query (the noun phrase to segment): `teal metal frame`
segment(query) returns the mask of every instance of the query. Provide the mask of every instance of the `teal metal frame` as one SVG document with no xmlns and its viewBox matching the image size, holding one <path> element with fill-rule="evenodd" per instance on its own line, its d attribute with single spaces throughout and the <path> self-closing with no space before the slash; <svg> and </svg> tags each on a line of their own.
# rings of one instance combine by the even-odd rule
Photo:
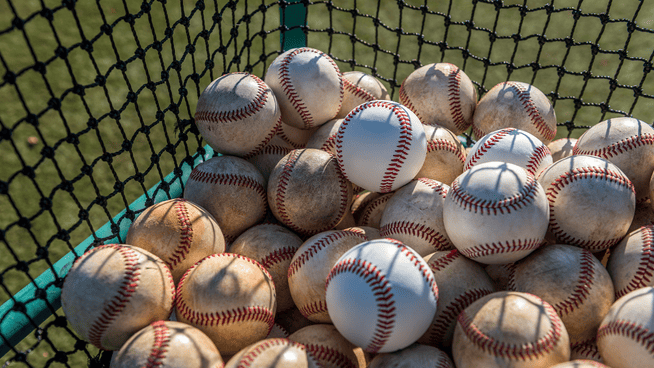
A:
<svg viewBox="0 0 654 368">
<path fill-rule="evenodd" d="M 64 278 L 74 260 L 95 244 L 97 239 L 107 238 L 115 234 L 111 229 L 112 223 L 119 225 L 119 234 L 104 242 L 104 244 L 119 243 L 119 239 L 125 239 L 127 232 L 132 221 L 125 216 L 127 209 L 125 209 L 108 222 L 53 265 L 53 269 L 49 269 L 39 276 L 31 283 L 17 293 L 0 307 L 0 356 L 3 356 L 48 318 L 52 315 L 51 311 L 61 308 L 61 288 L 55 285 L 56 278 Z M 127 207 L 132 211 L 139 212 L 146 208 L 146 200 L 151 199 L 156 203 L 182 196 L 184 185 L 194 167 L 215 154 L 208 145 L 204 147 L 206 152 L 204 156 L 195 154 L 192 166 L 185 162 L 181 166 L 182 173 L 181 177 L 171 173 Z M 280 23 L 283 27 L 280 33 L 280 46 L 283 51 L 307 45 L 307 37 L 302 28 L 307 25 L 307 6 L 300 0 L 281 1 L 280 16 Z M 35 297 L 39 294 L 45 293 L 45 299 Z M 164 190 L 164 186 L 168 186 L 168 191 Z"/>
</svg>

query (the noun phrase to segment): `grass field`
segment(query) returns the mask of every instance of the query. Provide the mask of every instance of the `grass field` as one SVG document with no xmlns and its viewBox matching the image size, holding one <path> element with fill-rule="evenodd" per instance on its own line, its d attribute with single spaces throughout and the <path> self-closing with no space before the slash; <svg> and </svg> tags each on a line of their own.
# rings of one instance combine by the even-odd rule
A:
<svg viewBox="0 0 654 368">
<path fill-rule="evenodd" d="M 185 125 L 180 131 L 176 126 L 192 117 L 198 96 L 207 84 L 225 71 L 248 70 L 261 77 L 279 49 L 279 30 L 262 37 L 254 35 L 261 30 L 273 31 L 279 26 L 279 9 L 272 1 L 265 12 L 258 10 L 261 1 L 239 1 L 233 8 L 225 7 L 227 1 L 207 1 L 205 10 L 197 9 L 194 1 L 147 2 L 151 10 L 143 11 L 140 3 L 109 0 L 71 2 L 71 10 L 52 0 L 0 2 L 0 114 L 0 190 L 7 183 L 7 192 L 0 195 L 0 228 L 3 232 L 0 262 L 3 288 L 0 297 L 2 303 L 62 256 L 166 175 L 202 143 Z M 459 65 L 483 91 L 507 79 L 531 83 L 546 93 L 555 93 L 558 122 L 587 126 L 620 114 L 602 111 L 602 103 L 608 109 L 625 112 L 652 124 L 654 120 L 654 99 L 634 96 L 634 86 L 647 95 L 654 95 L 652 76 L 644 78 L 644 61 L 653 62 L 654 34 L 640 30 L 654 28 L 654 3 L 634 1 L 615 2 L 607 12 L 608 0 L 586 1 L 555 1 L 550 15 L 543 0 L 527 0 L 525 17 L 520 16 L 524 1 L 504 1 L 502 10 L 487 2 L 427 1 L 428 13 L 419 9 L 425 1 L 410 1 L 401 9 L 393 2 L 365 1 L 344 0 L 331 2 L 337 8 L 330 12 L 326 2 L 316 2 L 308 8 L 308 45 L 332 53 L 338 60 L 342 71 L 352 70 L 349 60 L 356 61 L 355 69 L 380 75 L 396 100 L 400 82 L 418 65 L 444 61 Z M 47 337 L 26 358 L 32 366 L 85 366 L 88 355 L 81 351 L 70 355 L 68 364 L 53 363 L 54 350 L 74 352 L 73 339 L 64 327 L 47 328 Z M 601 22 L 600 13 L 614 20 L 631 19 L 638 28 L 630 35 L 626 21 Z M 16 348 L 23 351 L 34 346 L 36 338 L 33 334 Z M 125 21 L 126 14 L 141 14 L 131 25 Z M 53 148 L 53 159 L 43 157 L 45 147 Z M 84 39 L 91 40 L 92 52 L 82 49 Z M 111 34 L 101 33 L 103 24 L 113 25 Z M 246 14 L 253 14 L 249 23 L 236 24 Z M 34 146 L 26 141 L 31 135 L 40 139 Z M 592 44 L 599 44 L 599 54 L 592 56 Z M 569 134 L 564 127 L 559 127 L 558 138 Z M 355 34 L 358 40 L 353 48 L 349 34 Z M 532 61 L 542 65 L 536 73 L 531 66 Z M 42 5 L 53 10 L 51 21 Z M 206 61 L 211 59 L 215 66 L 207 70 Z M 618 87 L 611 92 L 611 80 L 617 81 Z M 216 11 L 223 17 L 220 21 L 212 19 Z M 337 34 L 329 37 L 330 23 Z M 545 42 L 540 46 L 538 34 L 544 35 Z M 375 16 L 384 24 L 375 28 Z M 489 34 L 497 35 L 495 42 L 489 42 Z M 580 3 L 579 18 L 573 15 Z M 574 130 L 571 135 L 578 136 L 583 130 Z M 208 39 L 198 36 L 205 29 Z M 518 43 L 511 36 L 523 35 Z M 69 52 L 55 52 L 59 46 Z M 111 163 L 99 158 L 111 156 Z M 623 48 L 628 58 L 619 56 Z M 134 56 L 142 49 L 143 58 Z M 269 56 L 260 62 L 262 52 Z M 14 356 L 11 352 L 0 363 Z M 239 33 L 229 36 L 234 27 Z M 510 72 L 506 65 L 517 66 Z M 373 44 L 382 52 L 373 52 Z"/>
</svg>

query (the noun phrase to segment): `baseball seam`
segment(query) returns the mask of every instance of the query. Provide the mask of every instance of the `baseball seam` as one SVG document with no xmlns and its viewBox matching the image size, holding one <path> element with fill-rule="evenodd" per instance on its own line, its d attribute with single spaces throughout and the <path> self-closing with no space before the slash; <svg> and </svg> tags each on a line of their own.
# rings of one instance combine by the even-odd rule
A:
<svg viewBox="0 0 654 368">
<path fill-rule="evenodd" d="M 193 240 L 193 226 L 188 213 L 188 209 L 186 207 L 186 200 L 182 199 L 176 199 L 174 206 L 177 214 L 180 237 L 179 241 L 173 252 L 168 259 L 168 264 L 171 269 L 178 265 L 182 261 L 183 261 L 190 250 Z"/>
<path fill-rule="evenodd" d="M 298 248 L 290 247 L 284 247 L 279 249 L 275 249 L 274 251 L 268 254 L 262 259 L 261 259 L 260 263 L 263 267 L 267 269 L 271 267 L 275 264 L 287 260 L 292 259 Z"/>
<path fill-rule="evenodd" d="M 347 368 L 357 368 L 358 364 L 350 359 L 343 353 L 335 349 L 328 346 L 316 344 L 304 344 L 309 352 L 311 352 L 318 361 L 323 361 L 331 364 L 328 366 Z"/>
<path fill-rule="evenodd" d="M 325 141 L 320 148 L 322 150 L 333 155 L 334 155 L 335 150 L 335 146 L 336 134 L 329 136 Z"/>
<path fill-rule="evenodd" d="M 164 321 L 156 321 L 151 325 L 154 329 L 154 342 L 146 364 L 144 368 L 154 368 L 164 365 L 164 360 L 170 344 L 170 331 Z"/>
<path fill-rule="evenodd" d="M 446 198 L 447 193 L 448 191 L 448 187 L 444 184 L 436 180 L 427 178 L 419 178 L 414 180 L 421 184 L 425 185 L 434 191 L 435 191 L 435 193 L 440 195 L 443 199 Z"/>
<path fill-rule="evenodd" d="M 349 92 L 354 96 L 360 99 L 364 102 L 372 101 L 378 99 L 374 95 L 353 83 L 346 78 L 343 78 L 344 90 L 345 91 Z"/>
<path fill-rule="evenodd" d="M 543 305 L 551 323 L 551 327 L 546 334 L 535 342 L 530 342 L 522 344 L 511 344 L 496 340 L 492 337 L 487 335 L 471 322 L 473 321 L 464 310 L 459 315 L 457 319 L 465 335 L 469 341 L 485 352 L 489 353 L 500 358 L 517 359 L 524 360 L 538 358 L 553 351 L 560 340 L 563 326 L 558 316 L 552 307 L 543 301 Z"/>
<path fill-rule="evenodd" d="M 393 244 L 397 246 L 399 249 L 418 269 L 434 294 L 436 301 L 438 298 L 438 288 L 433 276 L 433 274 L 429 266 L 422 262 L 420 262 L 425 260 L 420 256 L 415 253 L 407 247 L 401 242 L 395 239 L 389 238 L 384 238 L 384 240 Z"/>
<path fill-rule="evenodd" d="M 292 59 L 298 54 L 305 52 L 313 52 L 313 50 L 308 48 L 298 48 L 288 53 L 281 61 L 278 76 L 282 89 L 284 93 L 295 110 L 301 117 L 305 128 L 311 128 L 314 124 L 313 117 L 295 89 L 290 77 L 290 64 Z"/>
<path fill-rule="evenodd" d="M 396 221 L 380 226 L 380 236 L 393 238 L 396 235 L 401 235 L 401 234 L 413 236 L 425 241 L 433 247 L 434 251 L 438 251 L 450 249 L 452 245 L 444 235 L 438 231 L 426 225 L 408 221 Z"/>
<path fill-rule="evenodd" d="M 526 165 L 527 170 L 529 173 L 535 176 L 539 173 L 537 171 L 543 160 L 547 155 L 551 156 L 551 152 L 548 147 L 544 145 L 539 145 L 541 146 L 536 147 L 532 153 Z"/>
<path fill-rule="evenodd" d="M 467 130 L 468 124 L 463 115 L 460 95 L 461 77 L 461 72 L 459 68 L 452 64 L 446 63 L 449 67 L 448 74 L 448 99 L 450 110 L 450 114 L 457 129 L 461 131 Z"/>
<path fill-rule="evenodd" d="M 429 342 L 433 345 L 442 345 L 445 341 L 446 335 L 455 325 L 457 316 L 472 303 L 481 298 L 494 292 L 493 290 L 483 289 L 471 289 L 458 296 L 441 311 L 437 313 L 433 321 L 429 330 Z"/>
<path fill-rule="evenodd" d="M 454 202 L 465 210 L 472 211 L 476 213 L 492 215 L 505 214 L 509 214 L 514 210 L 519 210 L 525 205 L 531 203 L 534 199 L 539 186 L 537 182 L 532 175 L 528 174 L 525 186 L 517 193 L 507 198 L 501 200 L 481 199 L 477 198 L 470 194 L 460 187 L 459 180 L 455 180 L 451 185 L 450 194 Z"/>
<path fill-rule="evenodd" d="M 514 82 L 505 82 L 505 84 L 513 88 L 517 91 L 517 96 L 539 133 L 543 135 L 546 140 L 550 141 L 556 136 L 556 131 L 551 129 L 547 124 L 535 105 L 531 97 L 530 92 L 521 85 Z"/>
<path fill-rule="evenodd" d="M 392 196 L 387 194 L 377 198 L 369 203 L 364 209 L 359 222 L 359 226 L 370 226 L 370 219 L 374 212 L 380 208 L 378 207 L 385 205 L 389 201 Z"/>
<path fill-rule="evenodd" d="M 578 356 L 582 356 L 584 359 L 589 358 L 598 361 L 602 359 L 596 344 L 596 337 L 589 340 L 573 343 L 571 343 L 571 352 L 576 354 Z"/>
<path fill-rule="evenodd" d="M 305 145 L 299 144 L 295 142 L 287 135 L 285 133 L 281 124 L 281 116 L 280 118 L 280 127 L 278 131 L 277 130 L 277 135 L 285 142 L 291 146 L 294 148 L 292 149 L 298 149 L 305 148 Z"/>
<path fill-rule="evenodd" d="M 405 86 L 406 78 L 402 83 L 399 92 L 399 98 L 400 104 L 404 105 L 406 107 L 414 113 L 423 124 L 429 125 L 429 122 L 427 122 L 422 118 L 417 110 L 413 104 L 406 90 Z"/>
<path fill-rule="evenodd" d="M 478 140 L 479 140 L 485 136 L 486 134 L 485 132 L 481 130 L 481 128 L 476 125 L 473 119 L 473 123 L 472 128 L 474 134 L 477 139 Z"/>
<path fill-rule="evenodd" d="M 276 346 L 284 346 L 293 347 L 298 349 L 304 352 L 308 352 L 307 351 L 306 347 L 302 344 L 289 340 L 285 338 L 274 338 L 264 340 L 256 345 L 251 351 L 246 354 L 240 359 L 238 363 L 237 368 L 243 368 L 254 367 L 258 366 L 254 364 L 257 357 L 261 355 L 266 349 Z M 307 358 L 310 362 L 315 361 L 311 355 L 307 354 Z"/>
<path fill-rule="evenodd" d="M 532 239 L 514 239 L 506 241 L 480 244 L 467 248 L 458 250 L 466 257 L 472 259 L 489 256 L 497 254 L 502 254 L 523 251 L 530 251 L 539 247 L 541 243 L 541 239 L 534 238 Z"/>
<path fill-rule="evenodd" d="M 337 241 L 346 238 L 347 236 L 351 236 L 362 239 L 364 241 L 368 240 L 363 232 L 347 230 L 336 230 L 324 236 L 314 240 L 313 244 L 310 246 L 300 254 L 295 256 L 289 267 L 287 276 L 290 278 L 307 262 L 321 251 L 328 248 L 332 244 Z"/>
<path fill-rule="evenodd" d="M 609 146 L 598 149 L 590 150 L 579 148 L 579 141 L 573 146 L 573 155 L 590 155 L 608 159 L 643 145 L 654 145 L 654 134 L 648 133 L 636 136 L 632 136 L 611 144 Z"/>
<path fill-rule="evenodd" d="M 252 151 L 243 156 L 244 160 L 250 158 L 260 153 L 268 144 L 272 139 L 281 129 L 282 119 L 281 121 L 281 114 L 274 126 L 264 139 L 264 140 L 259 143 Z"/>
<path fill-rule="evenodd" d="M 646 286 L 651 285 L 651 281 L 654 274 L 654 254 L 653 250 L 654 238 L 654 227 L 650 226 L 645 227 L 640 229 L 642 242 L 642 246 L 640 254 L 638 267 L 633 277 L 629 281 L 625 287 L 616 290 L 615 295 L 616 300 L 632 291 Z"/>
<path fill-rule="evenodd" d="M 511 132 L 517 130 L 513 128 L 506 128 L 494 133 L 494 134 L 486 139 L 473 154 L 468 157 L 468 160 L 464 167 L 464 171 L 469 169 L 478 163 L 478 162 L 493 146 L 499 142 L 506 136 Z"/>
<path fill-rule="evenodd" d="M 571 313 L 583 303 L 587 298 L 594 283 L 595 273 L 593 259 L 594 257 L 590 251 L 583 249 L 581 254 L 579 276 L 573 291 L 566 299 L 556 303 L 553 307 L 560 317 Z"/>
<path fill-rule="evenodd" d="M 321 299 L 298 307 L 298 308 L 302 315 L 308 319 L 313 316 L 317 314 L 327 313 L 328 311 L 325 299 Z"/>
<path fill-rule="evenodd" d="M 131 249 L 115 244 L 110 244 L 97 247 L 92 250 L 94 252 L 106 248 L 113 248 L 120 254 L 125 264 L 125 269 L 122 283 L 118 291 L 118 295 L 116 295 L 107 303 L 97 319 L 93 323 L 89 329 L 89 341 L 95 346 L 104 350 L 109 350 L 102 346 L 102 339 L 104 334 L 109 327 L 118 317 L 128 303 L 131 297 L 135 292 L 140 282 L 139 259 L 137 252 Z"/>
<path fill-rule="evenodd" d="M 278 155 L 283 157 L 292 151 L 292 149 L 287 147 L 283 147 L 275 145 L 266 145 L 263 149 L 255 154 L 249 156 L 248 159 L 254 158 L 255 156 L 266 155 Z"/>
<path fill-rule="evenodd" d="M 460 252 L 456 249 L 453 249 L 445 255 L 439 258 L 432 258 L 428 263 L 431 270 L 435 273 L 445 268 L 461 256 Z"/>
<path fill-rule="evenodd" d="M 466 158 L 462 150 L 460 150 L 458 146 L 451 142 L 443 139 L 435 139 L 433 140 L 427 140 L 427 152 L 428 154 L 432 152 L 439 151 L 443 151 L 450 152 L 458 158 L 463 165 L 466 160 Z"/>
<path fill-rule="evenodd" d="M 621 335 L 635 341 L 644 347 L 648 351 L 650 355 L 654 355 L 654 332 L 643 326 L 627 320 L 615 320 L 599 327 L 597 334 L 598 341 L 603 338 L 607 337 L 609 335 Z"/>
<path fill-rule="evenodd" d="M 200 170 L 196 167 L 189 176 L 189 180 L 199 181 L 198 182 L 222 185 L 236 185 L 254 190 L 261 198 L 264 202 L 264 208 L 267 203 L 267 197 L 266 190 L 263 185 L 254 178 L 242 175 L 232 174 L 221 174 L 205 172 Z"/>
<path fill-rule="evenodd" d="M 380 193 L 392 192 L 394 182 L 398 175 L 408 155 L 411 146 L 412 132 L 411 120 L 408 114 L 402 109 L 395 105 L 383 102 L 379 103 L 371 102 L 369 106 L 376 106 L 389 108 L 399 121 L 400 127 L 400 134 L 397 145 L 391 160 L 382 178 L 380 185 Z"/>
<path fill-rule="evenodd" d="M 582 167 L 580 168 L 575 168 L 561 175 L 550 184 L 545 193 L 549 203 L 550 218 L 549 221 L 549 229 L 559 242 L 566 244 L 578 246 L 591 250 L 601 250 L 606 249 L 618 243 L 623 238 L 621 237 L 610 239 L 593 240 L 581 239 L 565 232 L 556 218 L 556 211 L 557 207 L 555 203 L 558 196 L 565 186 L 581 179 L 597 179 L 604 180 L 624 186 L 631 190 L 635 194 L 635 190 L 633 185 L 629 179 L 618 173 L 599 167 Z"/>
</svg>

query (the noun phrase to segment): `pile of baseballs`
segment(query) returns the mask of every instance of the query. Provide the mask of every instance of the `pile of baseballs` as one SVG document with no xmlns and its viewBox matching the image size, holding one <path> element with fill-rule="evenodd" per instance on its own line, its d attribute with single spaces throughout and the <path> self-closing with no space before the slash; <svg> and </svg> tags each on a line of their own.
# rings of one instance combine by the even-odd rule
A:
<svg viewBox="0 0 654 368">
<path fill-rule="evenodd" d="M 495 86 L 478 101 L 474 84 L 461 69 L 449 63 L 426 64 L 405 78 L 395 103 L 377 78 L 360 72 L 341 73 L 329 55 L 311 48 L 295 48 L 276 57 L 263 80 L 248 73 L 229 73 L 213 81 L 200 96 L 194 121 L 207 143 L 221 155 L 204 161 L 191 172 L 182 197 L 147 207 L 132 224 L 124 243 L 98 246 L 77 259 L 66 278 L 62 292 L 63 309 L 73 329 L 85 340 L 102 349 L 115 351 L 111 367 L 618 367 L 654 367 L 654 214 L 650 198 L 654 193 L 654 128 L 629 116 L 598 122 L 578 139 L 556 139 L 556 119 L 552 103 L 534 85 L 508 81 Z M 471 129 L 478 141 L 466 149 L 457 136 Z"/>
</svg>

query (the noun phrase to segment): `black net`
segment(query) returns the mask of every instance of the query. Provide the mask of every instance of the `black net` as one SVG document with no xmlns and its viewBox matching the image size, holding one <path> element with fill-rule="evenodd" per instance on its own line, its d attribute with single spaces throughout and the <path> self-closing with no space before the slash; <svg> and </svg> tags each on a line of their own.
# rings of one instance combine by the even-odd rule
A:
<svg viewBox="0 0 654 368">
<path fill-rule="evenodd" d="M 478 87 L 479 96 L 499 82 L 514 80 L 534 84 L 554 102 L 559 126 L 557 137 L 579 136 L 587 127 L 611 117 L 629 115 L 650 123 L 654 122 L 654 85 L 650 76 L 654 54 L 654 1 L 505 1 L 300 1 L 306 6 L 307 25 L 288 28 L 280 24 L 280 10 L 290 5 L 285 1 L 146 1 L 108 0 L 22 1 L 10 0 L 0 5 L 0 146 L 2 170 L 0 177 L 0 239 L 3 245 L 0 269 L 1 302 L 7 301 L 61 257 L 171 172 L 178 174 L 183 163 L 191 163 L 193 155 L 204 154 L 203 143 L 193 122 L 196 100 L 206 85 L 225 72 L 246 71 L 262 77 L 271 61 L 281 52 L 280 40 L 300 28 L 307 36 L 308 46 L 328 52 L 337 61 L 341 71 L 360 70 L 383 80 L 395 101 L 402 80 L 417 67 L 434 62 L 450 62 L 462 68 Z M 61 311 L 48 304 L 51 317 L 41 324 L 33 320 L 34 332 L 8 352 L 1 362 L 13 366 L 106 366 L 110 356 L 81 341 L 69 327 Z M 26 310 L 39 296 L 18 304 L 17 310 Z M 114 236 L 96 239 L 97 245 Z M 54 280 L 54 287 L 61 286 L 61 279 Z"/>
</svg>

